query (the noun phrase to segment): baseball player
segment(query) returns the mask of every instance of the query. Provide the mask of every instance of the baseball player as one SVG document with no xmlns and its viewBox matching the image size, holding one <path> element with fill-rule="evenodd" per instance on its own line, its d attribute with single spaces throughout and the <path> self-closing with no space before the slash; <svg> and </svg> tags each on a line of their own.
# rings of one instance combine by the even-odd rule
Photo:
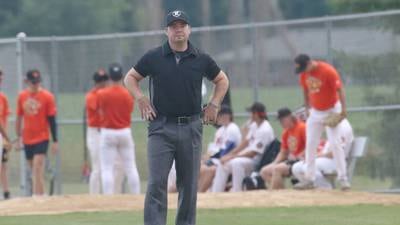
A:
<svg viewBox="0 0 400 225">
<path fill-rule="evenodd" d="M 200 169 L 199 181 L 199 185 L 198 192 L 206 192 L 210 187 L 214 178 L 217 166 L 220 162 L 220 158 L 227 154 L 233 149 L 238 146 L 242 138 L 241 134 L 240 129 L 233 121 L 233 114 L 232 110 L 228 107 L 222 107 L 219 113 L 217 118 L 217 122 L 221 127 L 217 129 L 214 140 L 214 142 L 209 144 L 208 151 L 209 158 L 202 162 Z"/>
<path fill-rule="evenodd" d="M 278 111 L 278 118 L 281 125 L 284 129 L 281 140 L 281 148 L 279 153 L 273 162 L 263 167 L 260 172 L 261 177 L 268 183 L 267 187 L 272 190 L 275 189 L 284 189 L 284 178 L 291 176 L 291 167 L 302 158 L 304 157 L 304 151 L 306 140 L 306 127 L 304 123 L 296 118 L 288 108 L 283 108 Z"/>
<path fill-rule="evenodd" d="M 8 137 L 3 139 L 0 135 L 0 139 L 5 142 L 4 144 L 0 144 L 0 180 L 2 187 L 3 193 L 3 197 L 4 199 L 8 199 L 10 198 L 10 194 L 8 184 L 8 177 L 7 164 L 9 151 L 11 150 L 10 146 L 7 147 L 7 141 L 9 144 Z M 7 125 L 8 117 L 10 113 L 9 107 L 8 100 L 6 96 L 3 92 L 0 92 L 0 126 L 2 126 L 3 130 L 6 130 Z M 3 80 L 3 72 L 0 68 L 0 85 L 2 84 Z M 4 137 L 7 135 L 1 135 Z"/>
<path fill-rule="evenodd" d="M 29 86 L 18 95 L 17 106 L 16 132 L 18 139 L 18 148 L 21 148 L 20 144 L 21 140 L 24 146 L 25 154 L 29 166 L 32 172 L 33 186 L 33 194 L 37 196 L 44 195 L 44 172 L 45 160 L 49 143 L 49 133 L 51 132 L 53 143 L 51 147 L 52 152 L 55 153 L 58 151 L 57 126 L 56 119 L 56 103 L 53 94 L 41 87 L 41 75 L 39 71 L 35 69 L 27 72 L 25 83 Z"/>
<path fill-rule="evenodd" d="M 125 173 L 128 183 L 129 191 L 134 194 L 140 194 L 140 181 L 135 159 L 135 148 L 130 126 L 131 126 L 131 115 L 133 111 L 134 104 L 134 100 L 127 90 L 123 87 L 122 80 L 123 77 L 122 68 L 119 64 L 111 64 L 109 70 L 109 75 L 112 83 L 98 92 L 98 101 L 103 120 L 100 138 L 100 154 L 101 176 L 103 192 L 105 194 L 115 194 L 115 180 L 114 176 L 115 166 L 117 155 L 121 158 Z"/>
<path fill-rule="evenodd" d="M 216 174 L 212 186 L 212 192 L 224 192 L 229 175 L 232 175 L 232 185 L 231 192 L 237 192 L 242 191 L 242 180 L 251 173 L 259 160 L 265 149 L 275 138 L 273 130 L 267 119 L 265 107 L 262 103 L 258 103 L 256 102 L 248 109 L 251 113 L 253 123 L 251 125 L 249 131 L 245 140 L 240 143 L 237 147 L 227 154 L 221 157 L 219 166 L 217 164 Z"/>
<path fill-rule="evenodd" d="M 334 174 L 337 170 L 336 164 L 333 158 L 333 152 L 331 146 L 328 141 L 324 146 L 322 150 L 318 152 L 316 163 L 316 175 L 315 186 L 318 188 L 328 189 L 332 189 L 332 183 L 323 175 L 330 174 Z M 340 144 L 345 153 L 346 158 L 349 154 L 354 138 L 353 130 L 348 120 L 344 118 L 337 127 L 338 131 L 340 135 Z M 304 161 L 299 161 L 293 165 L 292 170 L 293 175 L 302 183 L 306 181 L 305 175 L 306 169 L 306 165 Z M 294 187 L 297 189 L 303 186 L 298 187 L 296 184 Z"/>
<path fill-rule="evenodd" d="M 325 129 L 337 167 L 338 173 L 338 179 L 343 190 L 350 189 L 350 184 L 348 180 L 346 171 L 344 151 L 340 144 L 340 135 L 337 127 L 329 127 L 324 125 L 324 121 L 332 114 L 335 113 L 345 119 L 347 113 L 346 108 L 345 96 L 342 82 L 338 73 L 332 65 L 322 61 L 312 60 L 308 55 L 300 54 L 295 58 L 296 72 L 300 74 L 300 84 L 303 90 L 305 106 L 308 110 L 309 114 L 306 124 L 306 158 L 307 172 L 306 174 L 307 180 L 298 184 L 299 188 L 313 188 L 316 177 L 316 167 L 315 163 L 316 155 L 316 151 L 322 134 Z"/>
<path fill-rule="evenodd" d="M 101 180 L 100 165 L 99 153 L 100 149 L 100 132 L 102 120 L 101 116 L 100 109 L 98 102 L 98 91 L 106 87 L 109 77 L 104 69 L 100 69 L 93 74 L 94 87 L 86 94 L 85 100 L 85 104 L 87 119 L 87 125 L 88 123 L 86 134 L 87 132 L 86 138 L 87 136 L 86 143 L 90 154 L 91 164 L 91 170 L 89 182 L 89 194 L 100 194 L 101 190 L 100 185 Z"/>
</svg>

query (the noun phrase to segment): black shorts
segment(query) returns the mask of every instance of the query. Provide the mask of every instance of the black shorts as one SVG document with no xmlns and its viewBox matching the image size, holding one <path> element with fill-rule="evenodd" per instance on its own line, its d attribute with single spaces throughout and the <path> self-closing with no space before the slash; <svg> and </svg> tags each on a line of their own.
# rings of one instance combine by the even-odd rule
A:
<svg viewBox="0 0 400 225">
<path fill-rule="evenodd" d="M 35 155 L 39 154 L 43 154 L 46 155 L 47 153 L 49 141 L 47 140 L 36 144 L 30 145 L 24 145 L 25 155 L 27 160 L 32 160 L 34 156 Z"/>
<path fill-rule="evenodd" d="M 286 160 L 285 162 L 289 168 L 289 176 L 293 175 L 292 174 L 292 166 L 300 160 Z"/>
<path fill-rule="evenodd" d="M 2 158 L 1 159 L 2 163 L 4 163 L 8 162 L 8 151 L 7 150 L 3 148 Z"/>
</svg>

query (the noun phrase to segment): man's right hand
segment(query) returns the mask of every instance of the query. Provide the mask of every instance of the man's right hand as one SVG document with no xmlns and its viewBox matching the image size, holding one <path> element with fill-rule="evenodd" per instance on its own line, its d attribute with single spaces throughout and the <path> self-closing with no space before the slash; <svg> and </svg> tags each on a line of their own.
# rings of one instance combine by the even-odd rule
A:
<svg viewBox="0 0 400 225">
<path fill-rule="evenodd" d="M 146 96 L 142 95 L 137 101 L 138 101 L 139 107 L 141 114 L 142 119 L 150 121 L 154 120 L 156 118 L 156 114 L 150 101 Z"/>
<path fill-rule="evenodd" d="M 230 155 L 226 155 L 222 157 L 221 156 L 220 161 L 223 165 L 224 164 L 231 160 L 231 159 L 235 157 L 232 156 Z"/>
</svg>

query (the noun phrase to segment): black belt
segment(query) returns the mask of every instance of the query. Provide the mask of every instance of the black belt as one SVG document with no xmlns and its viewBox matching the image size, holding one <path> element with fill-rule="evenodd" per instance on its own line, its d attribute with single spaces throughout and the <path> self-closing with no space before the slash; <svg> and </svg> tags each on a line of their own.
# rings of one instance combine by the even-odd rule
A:
<svg viewBox="0 0 400 225">
<path fill-rule="evenodd" d="M 185 116 L 162 116 L 166 118 L 166 122 L 173 123 L 175 123 L 179 125 L 188 124 L 191 122 L 195 121 L 200 119 L 200 114 L 195 114 L 197 115 Z"/>
</svg>

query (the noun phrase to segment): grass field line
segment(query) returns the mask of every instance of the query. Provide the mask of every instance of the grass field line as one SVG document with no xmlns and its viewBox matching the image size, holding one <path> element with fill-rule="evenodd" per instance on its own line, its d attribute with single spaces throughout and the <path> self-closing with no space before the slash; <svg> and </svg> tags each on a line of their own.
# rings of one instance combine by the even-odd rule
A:
<svg viewBox="0 0 400 225">
<path fill-rule="evenodd" d="M 387 205 L 400 205 L 400 195 L 382 194 L 363 192 L 351 192 L 329 191 L 318 190 L 308 191 L 304 191 L 282 190 L 283 191 L 257 191 L 237 193 L 207 193 L 198 195 L 198 208 L 205 209 L 244 208 L 261 207 L 292 207 L 315 206 L 341 206 L 366 204 Z M 112 196 L 96 195 L 65 195 L 63 196 L 25 198 L 18 198 L 7 201 L 0 202 L 0 216 L 31 215 L 48 215 L 78 212 L 122 211 L 142 211 L 144 203 L 144 195 L 116 195 Z M 177 203 L 177 194 L 170 194 L 168 204 L 169 209 L 176 209 Z"/>
</svg>

